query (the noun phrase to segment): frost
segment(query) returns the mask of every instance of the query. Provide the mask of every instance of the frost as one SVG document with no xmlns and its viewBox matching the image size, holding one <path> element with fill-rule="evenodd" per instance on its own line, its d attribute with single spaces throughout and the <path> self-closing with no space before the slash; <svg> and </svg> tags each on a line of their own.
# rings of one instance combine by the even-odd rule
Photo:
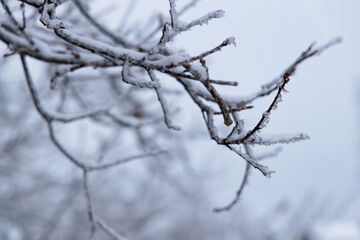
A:
<svg viewBox="0 0 360 240">
<path fill-rule="evenodd" d="M 146 54 L 128 49 L 125 49 L 117 47 L 112 46 L 103 42 L 98 41 L 85 37 L 79 35 L 68 30 L 64 29 L 59 29 L 56 31 L 62 35 L 62 36 L 76 45 L 83 47 L 87 49 L 91 49 L 94 52 L 100 54 L 107 54 L 114 57 L 115 58 L 119 59 L 123 59 L 127 58 L 133 60 L 141 61 L 142 60 L 146 57 Z"/>
<path fill-rule="evenodd" d="M 170 15 L 172 23 L 172 27 L 174 28 L 177 24 L 178 15 L 176 9 L 176 3 L 175 5 L 176 0 L 169 0 L 170 6 Z"/>
<path fill-rule="evenodd" d="M 216 18 L 220 18 L 224 16 L 225 12 L 222 10 L 218 10 L 211 12 L 198 19 L 196 19 L 192 21 L 187 25 L 179 29 L 180 31 L 184 31 L 188 30 L 193 27 L 198 25 L 201 26 L 204 24 L 208 24 L 208 22 L 212 19 Z"/>
<path fill-rule="evenodd" d="M 297 142 L 310 139 L 311 138 L 307 135 L 303 133 L 300 133 L 296 134 L 260 134 L 256 135 L 253 139 L 252 138 L 250 144 L 263 145 L 284 144 L 288 144 Z"/>
<path fill-rule="evenodd" d="M 180 63 L 189 59 L 190 57 L 188 54 L 180 53 L 176 54 L 173 54 L 169 56 L 167 56 L 161 57 L 161 59 L 153 61 L 150 63 L 157 65 L 157 66 L 166 67 L 176 66 Z"/>
<path fill-rule="evenodd" d="M 224 44 L 228 45 L 232 45 L 236 46 L 235 37 L 231 37 L 227 38 L 224 42 Z"/>
<path fill-rule="evenodd" d="M 248 154 L 244 153 L 241 152 L 240 148 L 238 149 L 231 147 L 231 150 L 238 154 L 240 156 L 244 159 L 253 167 L 259 170 L 262 174 L 268 178 L 271 178 L 271 175 L 276 172 L 271 170 L 268 167 L 259 163 L 249 156 Z"/>
<path fill-rule="evenodd" d="M 200 80 L 204 80 L 208 79 L 208 74 L 206 68 L 201 65 L 202 64 L 197 63 L 193 63 L 191 64 L 192 68 L 192 73 Z"/>
<path fill-rule="evenodd" d="M 48 28 L 52 30 L 58 28 L 62 28 L 69 27 L 69 25 L 65 25 L 65 23 L 64 22 L 60 20 L 55 18 L 51 18 L 49 14 L 55 15 L 56 4 L 54 3 L 46 3 L 44 4 L 43 5 L 43 9 L 42 14 L 40 18 L 40 22 L 43 24 Z"/>
<path fill-rule="evenodd" d="M 129 84 L 143 88 L 154 88 L 160 85 L 159 84 L 158 82 L 152 82 L 140 81 L 138 78 L 131 76 L 130 70 L 130 66 L 128 61 L 125 61 L 125 62 L 122 69 L 122 75 L 123 81 Z"/>
</svg>

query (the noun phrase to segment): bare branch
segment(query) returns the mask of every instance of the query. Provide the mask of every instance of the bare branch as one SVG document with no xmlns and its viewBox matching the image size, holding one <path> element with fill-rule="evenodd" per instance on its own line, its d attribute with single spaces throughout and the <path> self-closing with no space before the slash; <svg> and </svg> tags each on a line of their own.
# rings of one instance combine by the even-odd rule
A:
<svg viewBox="0 0 360 240">
<path fill-rule="evenodd" d="M 68 152 L 58 140 L 56 137 L 55 132 L 53 128 L 53 126 L 51 122 L 48 123 L 49 134 L 50 138 L 53 143 L 62 154 L 67 157 L 67 159 L 71 161 L 74 165 L 85 171 L 87 168 L 87 166 L 72 155 Z"/>
<path fill-rule="evenodd" d="M 170 6 L 170 11 L 169 9 L 171 20 L 171 27 L 174 29 L 178 28 L 177 27 L 177 21 L 178 17 L 176 9 L 176 3 L 175 5 L 176 0 L 169 0 Z"/>
<path fill-rule="evenodd" d="M 153 89 L 159 85 L 159 83 L 157 82 L 150 82 L 142 81 L 135 77 L 131 76 L 130 70 L 130 66 L 131 66 L 128 60 L 125 60 L 122 70 L 122 80 L 126 83 L 142 88 L 149 88 Z"/>
<path fill-rule="evenodd" d="M 308 135 L 301 133 L 297 134 L 270 134 L 272 135 L 267 134 L 263 134 L 259 135 L 255 134 L 251 137 L 251 140 L 245 141 L 243 142 L 253 145 L 268 145 L 266 146 L 277 144 L 288 144 L 310 139 Z"/>
<path fill-rule="evenodd" d="M 96 166 L 89 166 L 86 168 L 88 172 L 94 171 L 98 171 L 103 170 L 117 166 L 121 164 L 129 162 L 135 160 L 139 159 L 152 157 L 156 157 L 163 154 L 167 154 L 169 152 L 165 151 L 160 151 L 156 152 L 152 152 L 139 155 L 137 155 L 130 157 L 114 161 L 113 162 L 100 165 Z"/>
<path fill-rule="evenodd" d="M 117 36 L 112 33 L 99 23 L 86 11 L 79 0 L 73 0 L 73 3 L 77 6 L 79 10 L 88 21 L 94 26 L 102 33 L 106 36 L 113 40 L 114 42 L 123 46 L 127 48 L 131 48 L 135 47 L 133 46 L 119 36 Z M 131 1 L 134 2 L 136 2 L 136 0 Z"/>
<path fill-rule="evenodd" d="M 186 31 L 191 29 L 192 27 L 197 26 L 201 26 L 204 24 L 208 24 L 209 21 L 216 18 L 220 18 L 224 17 L 225 13 L 223 10 L 218 10 L 211 12 L 198 19 L 196 19 L 190 22 L 189 24 L 181 26 L 178 27 L 178 31 Z"/>
<path fill-rule="evenodd" d="M 89 220 L 91 224 L 91 226 L 90 237 L 92 238 L 95 233 L 96 229 L 96 226 L 94 214 L 93 205 L 89 188 L 88 181 L 88 173 L 86 169 L 83 169 L 83 186 L 86 200 L 87 204 L 87 211 Z"/>
<path fill-rule="evenodd" d="M 200 0 L 193 0 L 190 2 L 181 9 L 179 10 L 178 15 L 179 16 L 181 16 L 182 15 L 190 9 L 194 7 L 199 1 Z"/>
<path fill-rule="evenodd" d="M 154 87 L 155 90 L 159 101 L 163 111 L 164 119 L 165 123 L 169 129 L 175 130 L 177 131 L 181 130 L 181 128 L 173 125 L 173 124 L 170 117 L 169 118 L 170 113 L 166 99 L 164 97 L 162 90 L 160 86 L 160 81 L 157 77 L 153 71 L 149 70 L 148 69 L 148 73 L 152 81 L 156 84 Z"/>
<path fill-rule="evenodd" d="M 221 111 L 224 118 L 224 123 L 226 126 L 230 126 L 233 122 L 230 116 L 228 108 L 224 102 L 221 96 L 213 86 L 207 81 L 205 81 L 204 84 L 214 98 L 220 108 Z"/>
<path fill-rule="evenodd" d="M 238 82 L 233 81 L 217 80 L 211 80 L 210 78 L 209 82 L 214 84 L 225 85 L 234 86 L 238 86 Z"/>
<path fill-rule="evenodd" d="M 275 172 L 271 170 L 270 171 L 268 167 L 258 163 L 258 162 L 253 159 L 246 153 L 243 153 L 239 150 L 241 149 L 236 149 L 236 148 L 230 145 L 226 145 L 226 146 L 241 157 L 245 160 L 253 167 L 256 169 L 257 169 L 265 176 L 269 178 L 271 177 L 271 174 L 275 173 Z"/>
<path fill-rule="evenodd" d="M 5 1 L 6 0 L 0 0 L 1 3 L 10 20 L 12 24 L 16 26 L 16 27 L 26 40 L 31 44 L 33 44 L 33 42 L 30 37 L 26 34 L 24 30 L 26 25 L 25 24 L 25 17 L 23 12 L 23 22 L 24 20 L 22 27 L 14 17 L 11 11 Z"/>
<path fill-rule="evenodd" d="M 219 212 L 228 211 L 232 209 L 232 207 L 236 205 L 239 200 L 244 188 L 247 183 L 250 172 L 250 167 L 252 166 L 248 163 L 247 162 L 244 175 L 241 183 L 239 188 L 236 193 L 236 195 L 232 202 L 231 202 L 227 205 L 223 207 L 218 208 L 214 208 L 213 211 L 215 212 Z"/>
<path fill-rule="evenodd" d="M 20 1 L 27 4 L 32 6 L 36 8 L 40 8 L 44 3 L 44 1 L 42 0 L 18 0 Z"/>
<path fill-rule="evenodd" d="M 25 74 L 25 78 L 34 104 L 38 112 L 43 118 L 47 123 L 50 123 L 52 121 L 52 117 L 47 113 L 41 104 L 39 98 L 32 80 L 31 77 L 26 60 L 24 55 L 20 54 L 20 56 L 23 68 Z"/>
<path fill-rule="evenodd" d="M 112 228 L 104 221 L 101 218 L 97 217 L 95 219 L 97 225 L 105 232 L 111 237 L 115 240 L 126 240 L 128 239 L 120 235 L 117 231 Z"/>
<path fill-rule="evenodd" d="M 189 64 L 191 62 L 193 62 L 204 58 L 216 52 L 221 51 L 222 48 L 232 44 L 233 45 L 235 45 L 235 38 L 231 37 L 226 39 L 221 43 L 221 44 L 214 48 L 208 51 L 204 52 L 197 56 L 192 57 L 188 59 L 182 61 L 178 63 L 171 62 L 171 64 L 167 65 L 166 68 L 172 68 L 178 66 Z"/>
<path fill-rule="evenodd" d="M 122 31 L 124 28 L 132 12 L 133 12 L 136 5 L 138 1 L 139 0 L 132 0 L 128 5 L 125 11 L 125 13 L 122 18 L 120 22 L 121 25 L 119 27 L 119 31 Z"/>
</svg>

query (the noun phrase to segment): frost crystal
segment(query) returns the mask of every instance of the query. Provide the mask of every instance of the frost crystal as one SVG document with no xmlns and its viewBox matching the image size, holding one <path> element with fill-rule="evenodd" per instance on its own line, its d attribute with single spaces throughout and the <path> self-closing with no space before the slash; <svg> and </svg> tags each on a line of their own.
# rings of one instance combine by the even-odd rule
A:
<svg viewBox="0 0 360 240">
<path fill-rule="evenodd" d="M 224 42 L 226 42 L 227 45 L 232 45 L 236 46 L 235 37 L 231 37 L 227 38 Z"/>
</svg>

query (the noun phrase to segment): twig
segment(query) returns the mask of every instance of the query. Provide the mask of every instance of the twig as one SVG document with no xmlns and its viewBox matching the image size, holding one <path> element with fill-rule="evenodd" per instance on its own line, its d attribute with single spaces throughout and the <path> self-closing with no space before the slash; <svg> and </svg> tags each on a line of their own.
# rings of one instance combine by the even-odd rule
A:
<svg viewBox="0 0 360 240">
<path fill-rule="evenodd" d="M 33 42 L 30 37 L 26 34 L 24 30 L 26 25 L 25 24 L 25 18 L 23 14 L 23 26 L 20 25 L 14 17 L 8 6 L 4 0 L 0 0 L 1 3 L 10 20 L 16 27 L 19 31 L 24 37 L 32 46 Z"/>
<path fill-rule="evenodd" d="M 148 70 L 148 74 L 153 82 L 156 83 L 154 87 L 155 90 L 163 112 L 164 120 L 165 123 L 168 128 L 173 130 L 177 131 L 181 130 L 181 128 L 177 126 L 173 125 L 173 124 L 169 115 L 170 115 L 170 111 L 166 100 L 164 97 L 162 90 L 160 86 L 160 81 L 152 70 Z"/>
<path fill-rule="evenodd" d="M 225 13 L 223 10 L 218 10 L 208 13 L 202 17 L 201 17 L 198 19 L 192 20 L 189 24 L 178 27 L 177 27 L 176 31 L 181 32 L 189 30 L 195 26 L 201 26 L 204 24 L 208 24 L 209 21 L 216 18 L 220 18 L 224 17 Z"/>
<path fill-rule="evenodd" d="M 21 2 L 20 7 L 22 14 L 22 26 L 20 28 L 23 32 L 26 27 L 26 23 L 25 10 L 25 5 L 26 4 L 22 3 Z"/>
<path fill-rule="evenodd" d="M 120 27 L 118 28 L 121 32 L 124 28 L 127 22 L 127 21 L 130 17 L 131 13 L 133 13 L 135 7 L 138 1 L 139 0 L 131 0 L 127 7 L 123 16 L 120 22 Z"/>
<path fill-rule="evenodd" d="M 115 240 L 126 240 L 128 239 L 124 237 L 119 234 L 116 230 L 112 228 L 104 221 L 100 218 L 97 216 L 96 215 L 95 220 L 96 224 L 106 233 Z"/>
<path fill-rule="evenodd" d="M 221 96 L 213 86 L 207 80 L 206 82 L 205 80 L 204 85 L 208 90 L 212 96 L 213 96 L 219 107 L 222 113 L 224 119 L 224 123 L 226 126 L 230 126 L 233 122 L 230 116 L 229 111 Z"/>
<path fill-rule="evenodd" d="M 245 160 L 253 167 L 256 169 L 258 169 L 265 177 L 270 178 L 273 173 L 275 173 L 275 172 L 271 170 L 266 166 L 259 163 L 246 153 L 242 153 L 239 149 L 237 149 L 230 145 L 226 145 L 228 148 L 237 154 Z"/>
<path fill-rule="evenodd" d="M 159 151 L 155 152 L 150 152 L 145 154 L 137 155 L 130 157 L 114 161 L 110 163 L 106 163 L 101 165 L 95 166 L 87 166 L 87 168 L 86 168 L 88 172 L 94 171 L 98 171 L 103 170 L 117 166 L 121 164 L 129 162 L 135 160 L 139 159 L 152 157 L 156 157 L 163 154 L 167 154 L 169 152 L 165 151 Z"/>
<path fill-rule="evenodd" d="M 178 28 L 177 27 L 177 19 L 178 17 L 176 9 L 176 3 L 175 5 L 176 0 L 169 0 L 170 6 L 170 11 L 169 9 L 171 21 L 171 27 L 174 29 Z"/>
<path fill-rule="evenodd" d="M 95 27 L 102 33 L 106 36 L 113 40 L 114 42 L 119 44 L 127 48 L 134 48 L 134 46 L 133 46 L 125 40 L 120 37 L 115 35 L 108 30 L 103 26 L 98 23 L 84 8 L 79 0 L 73 0 L 73 2 L 78 8 L 85 18 Z M 134 1 L 136 0 L 132 0 Z"/>
<path fill-rule="evenodd" d="M 190 2 L 181 9 L 179 10 L 178 15 L 179 16 L 183 15 L 184 13 L 195 6 L 198 1 L 199 3 L 199 0 L 193 0 Z"/>
<path fill-rule="evenodd" d="M 244 110 L 251 109 L 255 106 L 243 106 L 245 107 L 237 108 L 233 108 L 228 110 L 229 114 L 230 113 L 238 112 Z M 214 112 L 215 115 L 219 115 L 223 113 L 221 112 Z"/>
<path fill-rule="evenodd" d="M 90 237 L 92 238 L 95 233 L 96 229 L 96 225 L 94 217 L 93 206 L 90 192 L 88 184 L 88 172 L 85 168 L 83 171 L 83 187 L 87 204 L 87 211 L 89 220 L 91 224 L 91 226 Z"/>
<path fill-rule="evenodd" d="M 234 81 L 217 80 L 213 80 L 209 79 L 208 81 L 211 83 L 215 84 L 224 85 L 234 86 L 238 86 L 238 82 Z"/>
<path fill-rule="evenodd" d="M 31 95 L 31 97 L 36 108 L 38 112 L 47 123 L 49 123 L 52 121 L 52 117 L 47 113 L 41 104 L 39 98 L 32 80 L 31 77 L 25 57 L 23 54 L 20 54 L 20 57 L 25 75 L 25 79 Z"/>
<path fill-rule="evenodd" d="M 167 68 L 172 68 L 178 66 L 189 64 L 191 62 L 193 62 L 204 58 L 216 52 L 221 51 L 222 48 L 232 44 L 235 45 L 235 38 L 231 37 L 226 39 L 221 43 L 221 44 L 214 48 L 208 51 L 202 53 L 198 55 L 185 60 L 175 64 L 174 63 L 170 63 L 170 64 L 165 67 Z"/>
<path fill-rule="evenodd" d="M 236 204 L 239 200 L 244 188 L 247 183 L 250 172 L 251 165 L 248 163 L 247 162 L 243 178 L 239 188 L 236 193 L 235 198 L 227 205 L 223 207 L 218 208 L 214 208 L 213 211 L 215 212 L 219 212 L 228 211 L 232 209 L 232 207 L 236 205 Z"/>
<path fill-rule="evenodd" d="M 77 188 L 77 183 L 74 179 L 73 181 L 69 187 L 63 195 L 63 197 L 56 207 L 50 215 L 50 216 L 46 222 L 41 228 L 41 233 L 38 238 L 40 240 L 47 240 L 51 239 L 54 232 L 58 227 L 61 222 L 62 219 L 69 209 L 70 208 L 71 208 L 74 201 L 78 195 L 79 191 L 77 191 L 76 186 Z"/>
<path fill-rule="evenodd" d="M 245 141 L 255 134 L 257 132 L 264 128 L 268 122 L 270 117 L 271 111 L 276 109 L 277 105 L 281 100 L 281 94 L 285 88 L 285 86 L 290 80 L 290 78 L 289 78 L 292 74 L 294 72 L 295 68 L 293 70 L 288 72 L 284 74 L 283 79 L 284 79 L 283 83 L 279 88 L 277 93 L 274 99 L 268 108 L 263 114 L 260 120 L 256 125 L 242 140 L 243 141 Z"/>
<path fill-rule="evenodd" d="M 136 78 L 132 76 L 131 75 L 130 70 L 130 66 L 131 66 L 128 60 L 126 59 L 124 62 L 124 64 L 122 70 L 122 80 L 126 83 L 142 88 L 148 88 L 155 89 L 158 85 L 159 87 L 159 82 L 152 82 L 144 81 L 140 81 Z"/>
</svg>

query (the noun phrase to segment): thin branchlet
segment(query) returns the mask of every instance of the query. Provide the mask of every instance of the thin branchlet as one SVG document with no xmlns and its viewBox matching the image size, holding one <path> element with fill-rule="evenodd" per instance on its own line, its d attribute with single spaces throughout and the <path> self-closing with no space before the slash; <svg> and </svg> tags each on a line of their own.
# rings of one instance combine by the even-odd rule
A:
<svg viewBox="0 0 360 240">
<path fill-rule="evenodd" d="M 250 174 L 251 165 L 248 163 L 247 162 L 245 169 L 244 175 L 241 183 L 238 190 L 237 191 L 234 199 L 227 205 L 223 207 L 215 208 L 212 210 L 215 212 L 219 212 L 228 211 L 232 209 L 240 199 L 240 195 L 241 196 L 246 185 Z"/>
</svg>

